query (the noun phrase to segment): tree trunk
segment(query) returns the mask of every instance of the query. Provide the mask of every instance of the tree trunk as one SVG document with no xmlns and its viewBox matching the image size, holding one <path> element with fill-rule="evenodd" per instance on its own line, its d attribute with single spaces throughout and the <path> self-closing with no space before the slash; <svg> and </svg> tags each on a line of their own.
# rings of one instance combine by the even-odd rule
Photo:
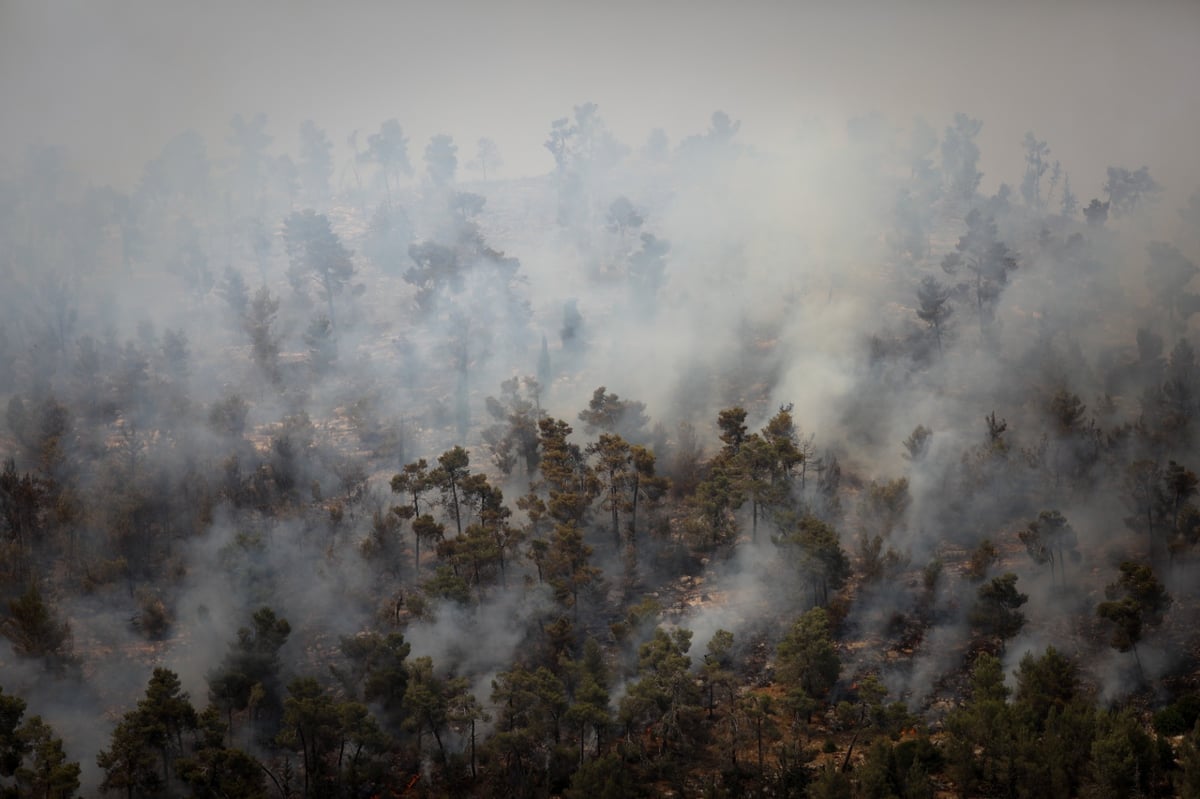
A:
<svg viewBox="0 0 1200 799">
<path fill-rule="evenodd" d="M 615 546 L 619 554 L 621 544 L 619 526 L 619 514 L 617 493 L 615 487 L 610 492 L 611 520 L 611 528 Z"/>
<path fill-rule="evenodd" d="M 298 733 L 301 741 L 304 772 L 304 796 L 309 797 L 309 783 L 310 763 L 309 752 L 307 742 L 302 728 L 298 728 Z"/>
<path fill-rule="evenodd" d="M 470 740 L 471 753 L 470 760 L 472 780 L 477 779 L 476 764 L 476 723 L 473 717 L 470 723 L 471 727 Z"/>
<path fill-rule="evenodd" d="M 443 743 L 437 730 L 436 726 L 433 722 L 431 717 L 427 715 L 427 719 L 432 733 L 438 746 L 441 763 L 445 765 L 447 761 L 446 755 Z"/>
</svg>

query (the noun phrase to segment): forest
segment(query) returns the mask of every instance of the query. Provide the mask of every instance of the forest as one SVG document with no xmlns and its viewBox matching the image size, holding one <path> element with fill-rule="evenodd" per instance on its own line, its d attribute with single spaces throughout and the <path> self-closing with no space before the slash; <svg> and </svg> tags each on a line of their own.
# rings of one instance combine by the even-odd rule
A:
<svg viewBox="0 0 1200 799">
<path fill-rule="evenodd" d="M 1190 194 L 1141 163 L 1109 166 L 1102 176 L 1069 173 L 1071 142 L 1011 141 L 1024 169 L 983 192 L 979 118 L 897 121 L 874 113 L 800 131 L 787 151 L 749 143 L 736 114 L 714 111 L 706 128 L 673 139 L 656 127 L 637 145 L 617 139 L 598 104 L 582 102 L 542 125 L 548 173 L 511 178 L 494 139 L 412 141 L 397 117 L 336 145 L 319 121 L 305 121 L 288 152 L 265 112 L 234 115 L 221 143 L 184 130 L 149 157 L 129 190 L 97 184 L 64 146 L 30 145 L 0 173 L 0 797 L 861 797 L 1200 796 L 1200 532 L 1199 189 Z"/>
</svg>

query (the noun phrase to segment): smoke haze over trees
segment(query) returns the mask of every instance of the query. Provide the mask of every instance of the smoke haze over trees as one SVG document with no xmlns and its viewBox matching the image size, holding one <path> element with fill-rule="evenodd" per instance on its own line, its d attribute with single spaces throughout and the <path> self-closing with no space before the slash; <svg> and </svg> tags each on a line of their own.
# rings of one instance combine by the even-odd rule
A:
<svg viewBox="0 0 1200 799">
<path fill-rule="evenodd" d="M 271 3 L 190 8 L 58 2 L 0 10 L 0 92 L 11 111 L 0 148 L 0 795 L 263 796 L 1016 795 L 1189 795 L 1200 782 L 1200 593 L 1200 355 L 1200 159 L 1193 150 L 1199 14 L 1188 4 L 986 8 L 864 4 L 857 11 L 615 5 L 608 13 L 540 4 L 409 9 Z"/>
</svg>

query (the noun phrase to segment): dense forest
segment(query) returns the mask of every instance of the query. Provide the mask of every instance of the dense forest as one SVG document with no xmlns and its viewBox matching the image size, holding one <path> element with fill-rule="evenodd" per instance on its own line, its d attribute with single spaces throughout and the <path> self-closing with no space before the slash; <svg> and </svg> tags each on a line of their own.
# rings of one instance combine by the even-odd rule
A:
<svg viewBox="0 0 1200 799">
<path fill-rule="evenodd" d="M 898 123 L 875 114 L 801 132 L 788 152 L 751 145 L 728 112 L 675 142 L 657 128 L 639 146 L 620 142 L 591 102 L 545 124 L 548 175 L 507 179 L 499 145 L 438 135 L 418 145 L 393 118 L 337 147 L 317 121 L 305 122 L 286 153 L 264 113 L 234 116 L 218 158 L 200 133 L 183 131 L 148 160 L 129 192 L 95 184 L 63 147 L 32 146 L 0 179 L 0 795 L 18 797 L 687 797 L 1200 796 L 1199 478 L 1200 378 L 1194 318 L 1200 310 L 1200 190 L 1180 210 L 1146 165 L 1112 165 L 1103 176 L 1070 174 L 1070 142 L 1012 141 L 1025 167 L 983 193 L 978 118 Z M 1103 185 L 1098 197 L 1076 195 L 1073 185 Z"/>
</svg>

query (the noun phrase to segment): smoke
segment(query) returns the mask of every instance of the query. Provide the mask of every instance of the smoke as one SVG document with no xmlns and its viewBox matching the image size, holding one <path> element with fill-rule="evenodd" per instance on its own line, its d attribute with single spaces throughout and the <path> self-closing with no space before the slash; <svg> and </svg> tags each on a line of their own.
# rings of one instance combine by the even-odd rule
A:
<svg viewBox="0 0 1200 799">
<path fill-rule="evenodd" d="M 80 683 L 51 683 L 0 643 L 0 682 L 53 722 L 95 786 L 94 755 L 157 664 L 174 669 L 197 704 L 240 627 L 264 604 L 291 621 L 287 675 L 325 672 L 341 637 L 398 623 L 397 599 L 418 594 L 431 571 L 411 567 L 411 529 L 392 514 L 391 475 L 459 444 L 513 505 L 533 476 L 497 470 L 481 431 L 503 380 L 537 375 L 539 409 L 574 426 L 598 386 L 645 407 L 662 472 L 690 422 L 707 459 L 717 448 L 716 413 L 740 404 L 753 432 L 789 403 L 814 472 L 792 498 L 830 520 L 857 569 L 876 534 L 886 563 L 882 584 L 860 585 L 839 611 L 846 676 L 872 671 L 915 709 L 955 695 L 951 680 L 981 643 L 967 618 L 978 588 L 960 568 L 986 538 L 1000 551 L 982 579 L 1013 571 L 1028 599 L 1024 630 L 1004 645 L 1006 671 L 1050 644 L 1070 646 L 1107 702 L 1171 671 L 1170 626 L 1148 634 L 1139 661 L 1099 645 L 1094 610 L 1122 558 L 1153 555 L 1131 515 L 1126 466 L 1138 457 L 1191 458 L 1187 436 L 1146 444 L 1164 364 L 1142 355 L 1140 329 L 1163 338 L 1161 361 L 1195 325 L 1166 315 L 1146 275 L 1148 241 L 1174 240 L 1194 261 L 1199 240 L 1177 210 L 1200 181 L 1193 145 L 1196 8 L 1179 2 L 1136 13 L 1112 4 L 1000 10 L 863 4 L 864 13 L 779 9 L 734 18 L 719 4 L 637 9 L 620 3 L 597 10 L 530 3 L 511 13 L 477 3 L 396 15 L 372 5 L 161 8 L 50 3 L 2 11 L 0 95 L 16 112 L 0 138 L 0 398 L 8 404 L 0 454 L 64 487 L 51 522 L 66 564 L 52 571 L 86 668 Z M 739 648 L 777 640 L 811 600 L 773 541 L 777 520 L 692 568 L 686 589 L 653 583 L 688 531 L 683 508 L 645 511 L 635 589 L 688 599 L 663 617 L 693 630 L 693 663 L 719 628 L 734 632 Z M 494 676 L 521 657 L 554 602 L 516 555 L 507 586 L 472 587 L 478 604 L 437 601 L 403 628 L 413 653 L 469 680 L 485 702 Z M 1133 215 L 1093 227 L 1059 214 L 1063 184 L 1038 208 L 1000 189 L 1023 182 L 1022 134 L 1045 136 L 1083 204 L 1102 194 L 1106 166 L 1148 164 L 1165 189 Z M 310 199 L 294 132 L 308 118 L 329 135 L 333 197 L 316 202 L 356 268 L 340 292 L 296 268 L 282 225 Z M 990 217 L 1017 265 L 982 298 L 966 267 L 951 276 L 941 265 L 968 232 L 970 207 Z M 956 203 L 940 144 L 958 109 L 982 120 L 979 193 Z M 1017 536 L 1042 510 L 1060 510 L 1078 534 L 1078 553 L 1056 576 L 1029 556 Z M 389 117 L 401 118 L 415 175 L 393 182 L 353 149 Z M 610 581 L 583 613 L 579 631 L 609 640 L 623 555 L 595 530 L 587 538 Z M 435 187 L 420 156 L 430 136 L 447 130 L 459 145 L 458 182 Z M 927 276 L 944 282 L 952 311 L 938 340 L 919 316 L 917 288 Z M 486 134 L 498 142 L 506 165 L 485 180 L 465 169 L 474 141 Z M 134 625 L 149 589 L 171 617 L 164 637 L 152 641 Z M 817 496 L 817 464 L 841 469 L 840 507 Z M 907 481 L 888 522 L 871 504 L 871 491 Z M 575 129 L 560 163 L 542 143 L 562 117 Z M 257 108 L 267 115 L 257 145 L 245 127 Z M 919 454 L 903 443 L 921 425 L 931 433 Z M 641 145 L 656 127 L 670 138 L 662 152 Z M 948 567 L 931 585 L 921 570 L 938 558 Z M 1063 396 L 1087 407 L 1063 423 Z M 1185 567 L 1170 583 L 1189 602 Z M 67 424 L 53 430 L 55 402 L 67 409 Z M 923 152 L 912 143 L 929 127 L 935 139 Z"/>
</svg>

